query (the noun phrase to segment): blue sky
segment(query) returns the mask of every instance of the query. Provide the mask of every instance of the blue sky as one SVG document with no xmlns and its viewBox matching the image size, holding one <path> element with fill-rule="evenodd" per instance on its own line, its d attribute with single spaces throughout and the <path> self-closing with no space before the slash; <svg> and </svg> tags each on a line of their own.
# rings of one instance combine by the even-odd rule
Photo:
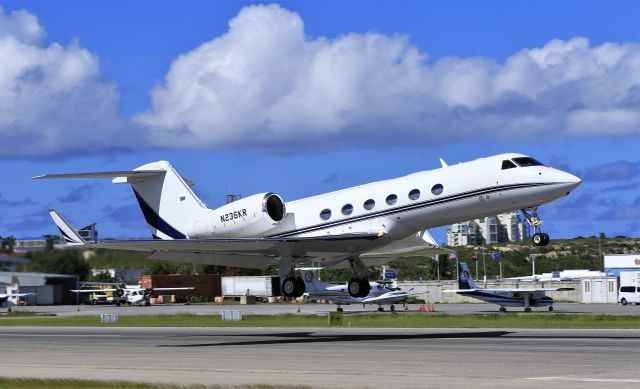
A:
<svg viewBox="0 0 640 389">
<path fill-rule="evenodd" d="M 288 200 L 436 167 L 441 156 L 451 164 L 501 152 L 522 152 L 583 177 L 584 184 L 569 197 L 541 208 L 540 213 L 552 238 L 596 234 L 640 236 L 640 1 L 432 1 L 328 2 L 312 1 L 271 3 L 187 1 L 91 2 L 0 2 L 0 92 L 0 152 L 4 183 L 0 187 L 0 236 L 35 237 L 56 231 L 45 210 L 54 206 L 76 226 L 97 222 L 102 237 L 141 237 L 149 235 L 130 190 L 107 181 L 31 181 L 30 176 L 45 173 L 129 169 L 153 160 L 168 160 L 196 184 L 196 189 L 210 206 L 222 205 L 226 193 L 250 194 L 273 190 Z M 432 231 L 438 241 L 444 241 L 444 228 Z"/>
</svg>

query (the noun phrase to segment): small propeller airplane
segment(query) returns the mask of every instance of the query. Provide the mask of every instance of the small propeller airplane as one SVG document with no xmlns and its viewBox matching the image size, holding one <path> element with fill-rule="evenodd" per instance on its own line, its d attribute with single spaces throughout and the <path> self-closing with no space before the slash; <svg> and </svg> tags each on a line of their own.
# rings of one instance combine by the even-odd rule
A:
<svg viewBox="0 0 640 389">
<path fill-rule="evenodd" d="M 35 295 L 35 293 L 0 293 L 0 308 L 6 308 L 8 313 L 12 312 L 12 308 L 11 307 L 16 304 L 10 299 L 13 298 L 18 298 L 30 295 Z"/>
<path fill-rule="evenodd" d="M 321 281 L 316 271 L 322 268 L 299 268 L 297 270 L 305 283 L 306 294 L 309 299 L 320 300 L 326 300 L 331 302 L 337 304 L 337 312 L 343 312 L 342 305 L 357 304 L 377 304 L 379 313 L 384 311 L 382 305 L 390 304 L 390 311 L 395 311 L 395 305 L 404 301 L 410 296 L 409 292 L 396 289 L 388 288 L 388 283 L 378 282 L 370 282 L 370 291 L 368 295 L 364 297 L 353 297 L 348 293 L 348 283 L 329 283 Z"/>
<path fill-rule="evenodd" d="M 194 287 L 155 288 L 144 288 L 140 286 L 132 286 L 124 284 L 119 284 L 105 283 L 101 285 L 115 285 L 115 288 L 95 289 L 83 289 L 71 290 L 71 292 L 80 293 L 90 293 L 94 294 L 101 293 L 101 297 L 106 292 L 115 292 L 115 298 L 114 296 L 115 305 L 119 307 L 123 304 L 134 305 L 132 304 L 150 306 L 150 294 L 155 291 L 170 291 L 183 290 L 191 291 L 195 289 Z"/>
<path fill-rule="evenodd" d="M 497 289 L 477 288 L 466 263 L 461 262 L 458 266 L 459 274 L 459 279 L 458 281 L 459 289 L 455 290 L 444 290 L 443 292 L 457 293 L 461 295 L 470 297 L 490 303 L 500 305 L 499 312 L 507 312 L 506 307 L 524 307 L 524 312 L 531 312 L 531 307 L 548 307 L 548 311 L 553 311 L 553 306 L 554 300 L 545 294 L 545 292 L 554 291 L 565 291 L 574 290 L 574 288 L 525 288 L 503 289 Z"/>
</svg>

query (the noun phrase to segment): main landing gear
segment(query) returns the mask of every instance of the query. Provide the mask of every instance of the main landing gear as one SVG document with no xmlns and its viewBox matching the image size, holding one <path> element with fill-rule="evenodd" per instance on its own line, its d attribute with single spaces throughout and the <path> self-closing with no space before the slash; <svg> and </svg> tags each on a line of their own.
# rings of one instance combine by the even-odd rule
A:
<svg viewBox="0 0 640 389">
<path fill-rule="evenodd" d="M 349 263 L 354 275 L 349 281 L 348 286 L 348 291 L 351 297 L 366 297 L 369 293 L 371 289 L 370 284 L 368 280 L 369 273 L 369 269 L 367 268 L 359 257 L 349 257 Z"/>
<path fill-rule="evenodd" d="M 288 257 L 282 257 L 278 267 L 280 279 L 282 282 L 281 286 L 283 295 L 290 298 L 294 298 L 301 297 L 306 291 L 304 280 L 300 276 L 295 270 L 295 266 L 292 258 Z"/>
<path fill-rule="evenodd" d="M 534 246 L 546 246 L 549 242 L 550 239 L 548 234 L 541 232 L 541 228 L 543 221 L 539 217 L 537 211 L 538 206 L 534 206 L 534 207 L 523 209 L 521 211 L 525 219 L 534 229 L 534 234 L 532 237 L 532 242 Z"/>
</svg>

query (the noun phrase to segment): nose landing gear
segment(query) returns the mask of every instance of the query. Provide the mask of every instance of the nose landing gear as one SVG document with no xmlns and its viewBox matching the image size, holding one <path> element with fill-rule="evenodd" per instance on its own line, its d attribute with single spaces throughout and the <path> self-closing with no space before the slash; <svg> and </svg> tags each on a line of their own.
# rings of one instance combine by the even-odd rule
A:
<svg viewBox="0 0 640 389">
<path fill-rule="evenodd" d="M 541 232 L 541 228 L 543 221 L 539 218 L 536 206 L 530 208 L 520 209 L 525 219 L 534 229 L 534 234 L 532 237 L 532 242 L 534 246 L 546 246 L 549 242 L 550 239 L 548 234 Z"/>
</svg>

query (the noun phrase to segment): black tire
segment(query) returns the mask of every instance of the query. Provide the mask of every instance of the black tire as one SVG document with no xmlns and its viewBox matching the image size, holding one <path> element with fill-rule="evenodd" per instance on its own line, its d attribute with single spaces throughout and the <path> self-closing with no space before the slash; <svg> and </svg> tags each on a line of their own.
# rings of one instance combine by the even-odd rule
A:
<svg viewBox="0 0 640 389">
<path fill-rule="evenodd" d="M 628 304 L 628 303 L 626 299 L 627 298 L 622 298 L 620 301 L 621 304 L 625 306 Z"/>
<path fill-rule="evenodd" d="M 390 305 L 390 310 L 391 312 L 395 312 L 395 306 L 394 305 Z"/>
<path fill-rule="evenodd" d="M 543 243 L 544 239 L 542 234 L 540 233 L 535 233 L 532 237 L 532 242 L 534 246 L 543 246 Z"/>
<path fill-rule="evenodd" d="M 360 279 L 359 281 L 360 283 L 361 294 L 357 297 L 365 297 L 370 293 L 371 289 L 371 287 L 369 281 L 366 279 Z"/>
<path fill-rule="evenodd" d="M 549 244 L 550 240 L 550 239 L 549 235 L 545 233 L 541 233 L 543 240 L 542 242 L 542 246 L 547 246 Z"/>
<path fill-rule="evenodd" d="M 305 293 L 306 289 L 304 281 L 301 277 L 297 277 L 295 278 L 296 284 L 296 288 L 297 286 L 296 292 L 294 297 L 299 297 L 303 295 Z"/>
<path fill-rule="evenodd" d="M 343 308 L 342 307 L 338 307 L 336 311 L 340 313 L 344 312 L 343 311 Z"/>
<path fill-rule="evenodd" d="M 499 313 L 500 312 L 504 313 L 508 311 L 507 310 L 505 307 L 500 307 L 499 309 Z"/>
<path fill-rule="evenodd" d="M 549 306 L 548 310 L 551 312 L 553 312 L 554 309 L 553 306 Z"/>
<path fill-rule="evenodd" d="M 526 307 L 524 310 L 524 312 L 529 313 L 532 311 L 530 307 Z"/>
<path fill-rule="evenodd" d="M 295 297 L 295 293 L 297 292 L 297 283 L 294 277 L 286 277 L 282 284 L 282 290 L 283 294 L 287 297 Z"/>
<path fill-rule="evenodd" d="M 8 307 L 7 312 L 9 313 L 13 312 L 12 311 L 11 307 Z"/>
<path fill-rule="evenodd" d="M 384 312 L 384 308 L 381 306 L 377 308 L 378 312 Z"/>
<path fill-rule="evenodd" d="M 362 284 L 361 284 L 359 279 L 355 278 L 351 278 L 348 284 L 348 291 L 351 297 L 360 297 Z"/>
</svg>

